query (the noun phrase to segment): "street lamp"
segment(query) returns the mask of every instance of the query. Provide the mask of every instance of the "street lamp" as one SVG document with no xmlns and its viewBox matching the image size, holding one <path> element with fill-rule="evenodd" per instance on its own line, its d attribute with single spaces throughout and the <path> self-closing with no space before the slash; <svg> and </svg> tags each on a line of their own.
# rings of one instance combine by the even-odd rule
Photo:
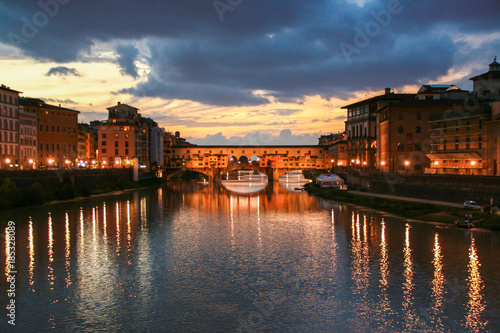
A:
<svg viewBox="0 0 500 333">
<path fill-rule="evenodd" d="M 405 165 L 408 166 L 410 165 L 410 162 L 409 161 L 405 161 Z"/>
</svg>

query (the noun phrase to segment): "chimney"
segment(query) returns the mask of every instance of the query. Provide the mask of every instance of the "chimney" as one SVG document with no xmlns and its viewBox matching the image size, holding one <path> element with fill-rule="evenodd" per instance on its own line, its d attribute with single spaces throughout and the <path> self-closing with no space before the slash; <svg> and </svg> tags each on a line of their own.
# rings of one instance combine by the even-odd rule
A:
<svg viewBox="0 0 500 333">
<path fill-rule="evenodd" d="M 388 87 L 386 88 L 385 89 L 385 94 L 387 95 L 391 94 L 391 89 L 392 88 Z"/>
<path fill-rule="evenodd" d="M 118 105 L 121 105 L 121 103 L 122 102 L 118 101 Z"/>
</svg>

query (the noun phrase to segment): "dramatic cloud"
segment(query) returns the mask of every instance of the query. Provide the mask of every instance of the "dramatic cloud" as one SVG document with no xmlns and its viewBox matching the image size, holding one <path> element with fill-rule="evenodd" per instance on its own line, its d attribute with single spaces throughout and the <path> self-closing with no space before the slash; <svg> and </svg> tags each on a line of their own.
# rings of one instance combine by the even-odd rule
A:
<svg viewBox="0 0 500 333">
<path fill-rule="evenodd" d="M 136 67 L 135 62 L 139 54 L 139 49 L 131 45 L 119 45 L 116 49 L 119 56 L 117 60 L 119 65 L 122 70 L 122 74 L 131 76 L 136 79 L 139 77 L 137 66 Z"/>
<path fill-rule="evenodd" d="M 225 106 L 263 105 L 278 102 L 299 103 L 305 96 L 318 95 L 328 99 L 333 96 L 346 97 L 356 90 L 379 90 L 388 85 L 395 87 L 431 81 L 443 76 L 459 61 L 476 62 L 486 56 L 491 59 L 498 50 L 498 40 L 486 39 L 481 47 L 473 46 L 467 38 L 456 38 L 461 35 L 492 35 L 499 32 L 498 15 L 500 4 L 499 0 L 485 0 L 478 6 L 466 1 L 442 1 L 378 0 L 364 1 L 359 6 L 355 1 L 339 0 L 282 1 L 264 0 L 247 1 L 205 0 L 141 1 L 82 1 L 43 0 L 30 2 L 10 1 L 0 3 L 0 42 L 17 46 L 26 54 L 37 59 L 64 62 L 77 61 L 98 42 L 114 43 L 115 60 L 123 74 L 139 79 L 137 59 L 146 62 L 148 77 L 120 91 L 138 97 L 153 97 L 193 101 L 208 105 Z"/>
<path fill-rule="evenodd" d="M 81 77 L 82 75 L 74 68 L 70 68 L 62 66 L 57 66 L 59 67 L 53 67 L 44 75 L 49 76 L 53 76 L 66 77 L 70 76 Z"/>
</svg>

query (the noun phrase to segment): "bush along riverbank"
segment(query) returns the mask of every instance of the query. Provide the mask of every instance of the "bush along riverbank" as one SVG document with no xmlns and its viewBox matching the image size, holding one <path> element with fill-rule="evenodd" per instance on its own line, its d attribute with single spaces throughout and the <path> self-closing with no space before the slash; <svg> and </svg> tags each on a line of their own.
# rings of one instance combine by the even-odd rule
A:
<svg viewBox="0 0 500 333">
<path fill-rule="evenodd" d="M 305 186 L 307 192 L 312 195 L 325 199 L 339 202 L 353 204 L 370 208 L 393 214 L 400 217 L 424 221 L 447 223 L 453 224 L 456 219 L 463 221 L 466 214 L 473 214 L 472 220 L 476 227 L 484 228 L 496 231 L 500 231 L 500 215 L 487 215 L 479 211 L 466 210 L 462 208 L 438 205 L 434 204 L 367 196 L 354 194 L 347 191 L 341 191 L 336 188 L 324 188 L 312 183 Z"/>
<path fill-rule="evenodd" d="M 79 197 L 87 197 L 94 195 L 107 193 L 129 189 L 134 189 L 157 185 L 163 181 L 155 179 L 150 179 L 139 182 L 135 182 L 131 180 L 125 180 L 121 178 L 110 176 L 107 181 L 101 183 L 85 186 L 76 186 L 69 181 L 63 181 L 56 189 L 49 189 L 45 188 L 38 182 L 33 183 L 29 188 L 19 188 L 16 183 L 9 178 L 5 178 L 0 187 L 0 209 L 6 209 L 25 206 L 38 205 L 57 200 L 70 200 Z"/>
</svg>

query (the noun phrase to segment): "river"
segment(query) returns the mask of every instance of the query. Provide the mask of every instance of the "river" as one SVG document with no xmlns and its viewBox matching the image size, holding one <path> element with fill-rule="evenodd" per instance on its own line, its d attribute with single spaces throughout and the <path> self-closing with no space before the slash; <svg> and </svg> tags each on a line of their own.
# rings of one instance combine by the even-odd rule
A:
<svg viewBox="0 0 500 333">
<path fill-rule="evenodd" d="M 2 212 L 2 224 L 12 220 L 15 225 L 15 255 L 9 254 L 8 229 L 0 236 L 2 247 L 0 258 L 4 274 L 2 281 L 0 331 L 25 332 L 55 331 L 60 332 L 304 332 L 500 332 L 499 233 L 480 230 L 465 230 L 445 225 L 411 222 L 368 209 L 323 201 L 291 187 L 287 189 L 277 185 L 255 189 L 254 193 L 234 193 L 221 186 L 180 183 L 157 188 Z M 15 268 L 15 295 L 9 296 L 7 279 L 11 262 Z M 9 305 L 14 300 L 15 326 L 8 323 Z"/>
</svg>

